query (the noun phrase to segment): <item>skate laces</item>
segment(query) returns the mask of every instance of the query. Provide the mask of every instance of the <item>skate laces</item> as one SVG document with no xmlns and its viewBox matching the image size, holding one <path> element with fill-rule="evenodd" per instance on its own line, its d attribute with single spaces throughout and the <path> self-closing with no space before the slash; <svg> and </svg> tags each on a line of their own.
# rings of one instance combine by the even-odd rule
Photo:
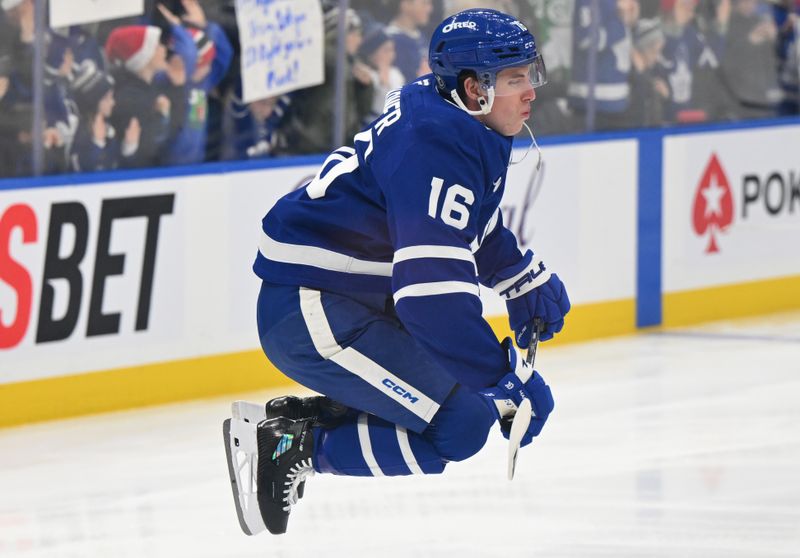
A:
<svg viewBox="0 0 800 558">
<path fill-rule="evenodd" d="M 285 487 L 283 500 L 287 505 L 283 507 L 283 511 L 290 511 L 291 507 L 298 502 L 298 487 L 307 478 L 314 475 L 314 471 L 311 458 L 307 458 L 298 462 L 292 466 L 287 475 L 284 483 Z"/>
</svg>

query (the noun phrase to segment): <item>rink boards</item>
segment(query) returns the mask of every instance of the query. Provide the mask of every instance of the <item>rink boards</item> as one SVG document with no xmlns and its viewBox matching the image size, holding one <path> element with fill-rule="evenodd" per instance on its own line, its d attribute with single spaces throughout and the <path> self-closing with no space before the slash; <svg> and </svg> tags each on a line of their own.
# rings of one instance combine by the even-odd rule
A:
<svg viewBox="0 0 800 558">
<path fill-rule="evenodd" d="M 0 425 L 258 389 L 289 382 L 270 366 L 258 349 L 254 304 L 259 282 L 251 271 L 262 215 L 283 194 L 302 185 L 315 171 L 321 157 L 257 163 L 11 181 L 0 183 Z M 633 332 L 644 326 L 672 325 L 800 307 L 800 167 L 793 146 L 800 145 L 800 125 L 777 124 L 676 133 L 655 132 L 551 140 L 545 143 L 543 175 L 535 173 L 536 151 L 511 167 L 502 208 L 506 225 L 516 233 L 523 247 L 532 247 L 567 284 L 574 307 L 558 343 Z M 500 337 L 508 333 L 502 300 L 483 289 L 484 313 Z"/>
</svg>

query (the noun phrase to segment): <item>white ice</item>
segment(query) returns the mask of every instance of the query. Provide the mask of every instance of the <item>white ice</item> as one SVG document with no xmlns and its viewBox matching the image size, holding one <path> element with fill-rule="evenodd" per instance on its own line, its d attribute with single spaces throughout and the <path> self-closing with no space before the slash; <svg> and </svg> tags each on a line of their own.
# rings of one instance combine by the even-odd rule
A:
<svg viewBox="0 0 800 558">
<path fill-rule="evenodd" d="M 247 537 L 239 530 L 227 476 L 220 425 L 229 412 L 230 397 L 0 430 L 0 557 L 104 558 L 247 557 L 546 557 L 800 557 L 800 314 L 790 314 L 557 347 L 541 344 L 536 364 L 553 388 L 557 407 L 541 437 L 520 453 L 516 480 L 506 481 L 506 445 L 496 429 L 482 452 L 467 462 L 450 464 L 443 476 L 369 479 L 317 475 L 308 481 L 305 497 L 293 511 L 287 535 Z M 276 393 L 247 394 L 248 398 L 265 400 Z"/>
</svg>

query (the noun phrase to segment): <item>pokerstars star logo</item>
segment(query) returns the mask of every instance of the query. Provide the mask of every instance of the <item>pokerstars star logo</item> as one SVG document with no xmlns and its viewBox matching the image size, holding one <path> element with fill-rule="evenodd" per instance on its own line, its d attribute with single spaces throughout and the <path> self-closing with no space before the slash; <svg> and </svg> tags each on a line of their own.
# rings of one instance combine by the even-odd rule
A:
<svg viewBox="0 0 800 558">
<path fill-rule="evenodd" d="M 693 228 L 695 233 L 700 236 L 708 234 L 709 242 L 705 251 L 707 254 L 720 252 L 717 242 L 717 235 L 721 232 L 725 232 L 733 220 L 733 198 L 729 181 L 715 153 L 713 153 L 703 173 L 695 194 L 693 210 Z"/>
</svg>

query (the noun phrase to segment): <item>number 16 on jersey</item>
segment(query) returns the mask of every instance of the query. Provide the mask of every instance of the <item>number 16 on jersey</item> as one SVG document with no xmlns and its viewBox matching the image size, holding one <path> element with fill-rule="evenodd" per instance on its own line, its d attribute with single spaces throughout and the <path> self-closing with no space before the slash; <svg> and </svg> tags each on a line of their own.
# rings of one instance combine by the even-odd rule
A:
<svg viewBox="0 0 800 558">
<path fill-rule="evenodd" d="M 474 193 L 470 190 L 462 185 L 456 184 L 447 187 L 441 209 L 441 211 L 438 211 L 440 198 L 444 184 L 444 180 L 438 177 L 434 177 L 431 182 L 431 189 L 428 206 L 428 214 L 431 218 L 436 219 L 440 217 L 444 223 L 457 229 L 462 230 L 467 226 L 470 216 L 468 206 L 471 206 L 474 201 Z"/>
</svg>

